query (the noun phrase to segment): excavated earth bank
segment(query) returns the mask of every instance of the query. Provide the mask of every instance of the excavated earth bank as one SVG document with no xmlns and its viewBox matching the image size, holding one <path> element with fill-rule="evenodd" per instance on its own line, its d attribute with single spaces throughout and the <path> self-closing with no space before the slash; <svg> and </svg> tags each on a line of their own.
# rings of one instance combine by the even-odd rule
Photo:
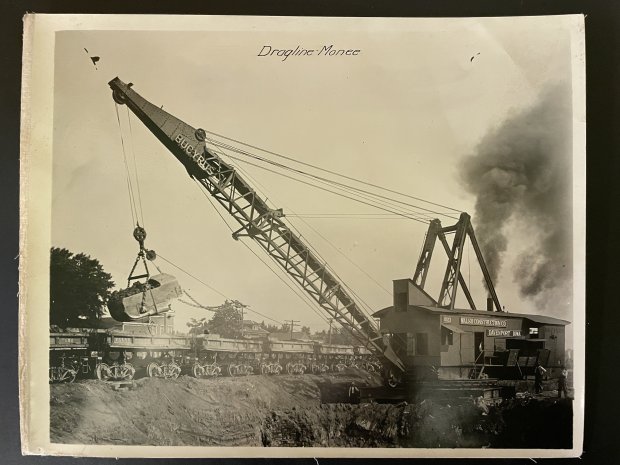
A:
<svg viewBox="0 0 620 465">
<path fill-rule="evenodd" d="M 278 376 L 252 376 L 239 378 L 195 379 L 184 375 L 176 380 L 150 379 L 135 380 L 134 389 L 115 391 L 111 385 L 92 380 L 69 384 L 51 385 L 50 435 L 53 443 L 139 445 L 250 446 L 383 447 L 528 447 L 558 448 L 571 447 L 572 401 L 554 399 L 550 397 L 528 397 L 510 400 L 498 408 L 484 409 L 470 401 L 456 402 L 452 405 L 423 402 L 419 404 L 368 404 L 324 403 L 320 401 L 345 402 L 346 386 L 353 381 L 359 386 L 378 386 L 381 381 L 377 375 L 349 368 L 345 373 L 328 375 Z"/>
</svg>

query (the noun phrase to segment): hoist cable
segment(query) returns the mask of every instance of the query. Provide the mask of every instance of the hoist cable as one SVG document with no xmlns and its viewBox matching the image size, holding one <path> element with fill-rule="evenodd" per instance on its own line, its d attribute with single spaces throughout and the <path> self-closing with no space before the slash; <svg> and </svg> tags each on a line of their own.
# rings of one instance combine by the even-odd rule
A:
<svg viewBox="0 0 620 465">
<path fill-rule="evenodd" d="M 127 118 L 129 126 L 130 133 L 131 149 L 133 160 L 134 170 L 137 189 L 138 195 L 138 200 L 140 208 L 140 217 L 142 222 L 142 226 L 146 228 L 143 215 L 143 208 L 141 198 L 141 193 L 139 180 L 136 159 L 134 148 L 134 143 L 132 127 L 130 113 L 128 106 L 127 108 Z"/>
<path fill-rule="evenodd" d="M 133 196 L 131 181 L 130 176 L 130 171 L 128 166 L 126 153 L 124 140 L 122 131 L 122 127 L 120 122 L 120 118 L 118 110 L 118 105 L 119 104 L 115 103 L 115 109 L 119 131 L 122 149 L 123 159 L 126 173 L 126 178 L 128 189 L 129 201 L 132 219 L 132 228 L 136 225 L 137 211 L 134 216 L 135 202 Z"/>
</svg>

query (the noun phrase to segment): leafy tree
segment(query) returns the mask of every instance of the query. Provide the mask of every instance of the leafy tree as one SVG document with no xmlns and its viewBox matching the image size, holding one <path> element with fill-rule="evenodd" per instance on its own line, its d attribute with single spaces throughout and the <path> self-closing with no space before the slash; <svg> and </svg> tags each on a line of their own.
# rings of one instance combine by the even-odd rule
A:
<svg viewBox="0 0 620 465">
<path fill-rule="evenodd" d="M 221 305 L 209 321 L 207 325 L 209 332 L 218 334 L 226 338 L 237 338 L 241 336 L 242 331 L 242 314 L 241 310 L 244 305 L 235 300 L 226 300 L 224 304 Z"/>
<path fill-rule="evenodd" d="M 205 334 L 206 330 L 208 333 L 208 321 L 206 317 L 204 317 L 199 319 L 191 318 L 189 322 L 185 324 L 190 328 L 189 333 L 192 334 Z"/>
<path fill-rule="evenodd" d="M 335 344 L 350 345 L 356 345 L 357 343 L 356 339 L 346 330 L 340 327 L 332 327 L 331 343 Z"/>
<path fill-rule="evenodd" d="M 267 324 L 263 321 L 261 324 L 261 328 L 266 330 L 271 333 L 280 331 L 280 327 L 278 325 L 268 324 Z"/>
<path fill-rule="evenodd" d="M 83 253 L 75 254 L 66 249 L 51 247 L 50 274 L 50 323 L 64 328 L 74 326 L 80 327 L 89 326 L 96 322 L 102 315 L 114 284 L 111 275 L 105 272 L 100 262 Z"/>
</svg>

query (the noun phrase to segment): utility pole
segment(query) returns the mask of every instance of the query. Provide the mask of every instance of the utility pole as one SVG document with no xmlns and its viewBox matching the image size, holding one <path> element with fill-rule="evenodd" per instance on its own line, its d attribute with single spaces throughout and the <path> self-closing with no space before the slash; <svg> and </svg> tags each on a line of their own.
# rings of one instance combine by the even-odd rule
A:
<svg viewBox="0 0 620 465">
<path fill-rule="evenodd" d="M 332 334 L 332 323 L 334 319 L 335 318 L 330 318 L 328 319 L 329 323 L 328 339 L 328 343 L 331 344 Z"/>
<path fill-rule="evenodd" d="M 241 304 L 240 309 L 241 318 L 241 322 L 240 327 L 241 325 L 240 332 L 241 336 L 243 337 L 243 332 L 244 311 L 245 306 Z"/>
<path fill-rule="evenodd" d="M 290 340 L 294 339 L 293 338 L 293 332 L 294 326 L 297 326 L 300 321 L 298 320 L 286 320 L 284 321 L 290 322 Z"/>
</svg>

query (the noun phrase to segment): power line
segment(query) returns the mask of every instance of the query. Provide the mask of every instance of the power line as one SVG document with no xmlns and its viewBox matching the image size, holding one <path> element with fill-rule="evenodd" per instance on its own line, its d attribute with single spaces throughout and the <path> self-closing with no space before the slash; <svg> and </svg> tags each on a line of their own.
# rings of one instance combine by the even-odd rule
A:
<svg viewBox="0 0 620 465">
<path fill-rule="evenodd" d="M 263 314 L 249 307 L 246 307 L 247 310 L 251 312 L 255 313 L 265 318 L 278 324 L 282 325 L 282 322 L 281 322 Z"/>
</svg>

